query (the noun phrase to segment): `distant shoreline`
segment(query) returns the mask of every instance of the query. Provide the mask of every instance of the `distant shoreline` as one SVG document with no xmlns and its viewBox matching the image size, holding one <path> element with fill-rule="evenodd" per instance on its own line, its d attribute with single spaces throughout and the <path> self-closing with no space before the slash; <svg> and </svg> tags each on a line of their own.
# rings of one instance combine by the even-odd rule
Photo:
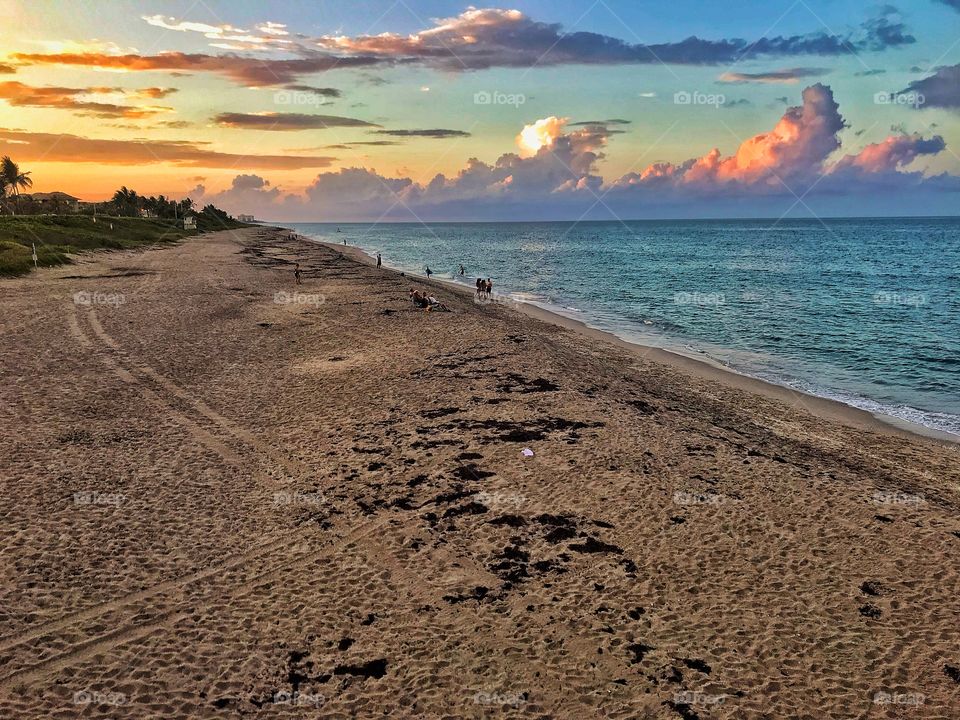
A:
<svg viewBox="0 0 960 720">
<path fill-rule="evenodd" d="M 949 433 L 891 416 L 872 413 L 833 399 L 817 396 L 740 373 L 733 369 L 668 350 L 625 340 L 612 333 L 589 326 L 584 322 L 567 317 L 527 302 L 515 301 L 511 305 L 520 312 L 540 320 L 581 334 L 590 338 L 605 341 L 626 349 L 637 355 L 677 368 L 694 375 L 806 409 L 812 414 L 864 430 L 872 430 L 901 437 L 916 437 L 935 440 L 955 446 L 960 445 L 960 437 Z M 359 247 L 312 240 L 309 241 L 333 250 L 353 260 L 367 265 L 375 264 L 372 258 Z M 435 277 L 428 281 L 424 275 L 405 273 L 421 282 L 438 283 L 466 297 L 473 297 L 472 291 L 453 281 Z M 388 268 L 383 268 L 391 272 L 401 272 Z"/>
</svg>

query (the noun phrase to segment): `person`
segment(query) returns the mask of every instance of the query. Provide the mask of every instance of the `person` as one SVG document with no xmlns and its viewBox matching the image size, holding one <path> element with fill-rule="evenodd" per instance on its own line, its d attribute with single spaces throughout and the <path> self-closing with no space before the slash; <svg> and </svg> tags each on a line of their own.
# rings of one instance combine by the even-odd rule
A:
<svg viewBox="0 0 960 720">
<path fill-rule="evenodd" d="M 479 300 L 482 296 L 483 292 L 485 286 L 483 281 L 481 278 L 477 278 L 476 283 L 476 296 Z"/>
<path fill-rule="evenodd" d="M 488 298 L 491 298 L 493 285 L 491 278 L 487 278 L 485 285 L 485 291 Z"/>
<path fill-rule="evenodd" d="M 302 284 L 300 264 L 295 262 L 295 267 L 294 271 L 295 281 L 297 285 Z"/>
<path fill-rule="evenodd" d="M 458 273 L 461 277 L 465 276 L 465 270 L 464 266 L 460 263 Z"/>
<path fill-rule="evenodd" d="M 436 297 L 432 296 L 426 296 L 426 299 L 429 304 L 428 309 L 433 310 L 437 310 L 445 312 L 451 312 L 447 306 L 439 301 Z"/>
<path fill-rule="evenodd" d="M 382 264 L 381 254 L 378 251 L 377 256 L 377 268 L 380 269 Z"/>
<path fill-rule="evenodd" d="M 347 245 L 347 241 L 345 237 L 343 240 L 343 245 L 345 246 Z"/>
<path fill-rule="evenodd" d="M 431 275 L 433 274 L 429 266 L 426 266 L 425 270 L 427 278 L 430 279 Z"/>
<path fill-rule="evenodd" d="M 412 302 L 416 307 L 425 309 L 429 307 L 429 301 L 418 291 L 411 288 L 409 292 Z"/>
</svg>

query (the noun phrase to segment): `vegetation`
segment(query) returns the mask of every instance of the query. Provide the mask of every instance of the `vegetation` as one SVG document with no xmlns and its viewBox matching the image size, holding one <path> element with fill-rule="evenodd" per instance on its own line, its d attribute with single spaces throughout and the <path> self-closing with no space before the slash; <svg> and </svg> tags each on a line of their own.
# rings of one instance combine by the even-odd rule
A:
<svg viewBox="0 0 960 720">
<path fill-rule="evenodd" d="M 21 275 L 33 269 L 32 248 L 36 248 L 38 266 L 53 266 L 70 262 L 69 254 L 92 250 L 133 248 L 149 244 L 172 242 L 193 234 L 246 227 L 215 206 L 209 204 L 197 213 L 191 199 L 176 201 L 163 197 L 144 197 L 124 186 L 115 193 L 111 201 L 91 205 L 79 214 L 20 214 L 20 191 L 32 187 L 31 173 L 22 171 L 7 155 L 0 162 L 0 205 L 8 214 L 0 215 L 0 276 Z M 182 225 L 185 214 L 194 216 L 196 230 L 185 230 Z"/>
</svg>

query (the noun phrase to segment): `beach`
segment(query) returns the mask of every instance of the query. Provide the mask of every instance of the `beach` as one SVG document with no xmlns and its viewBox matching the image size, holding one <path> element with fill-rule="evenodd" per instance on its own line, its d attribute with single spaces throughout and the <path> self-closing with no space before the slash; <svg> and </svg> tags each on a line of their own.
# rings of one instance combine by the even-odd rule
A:
<svg viewBox="0 0 960 720">
<path fill-rule="evenodd" d="M 358 250 L 290 239 L 288 231 L 263 227 L 209 234 L 165 248 L 81 255 L 71 264 L 3 282 L 3 400 L 0 643 L 0 717 L 185 718 L 277 717 L 946 718 L 960 716 L 960 453 L 953 442 L 918 435 L 846 406 L 751 380 L 660 350 L 639 348 L 545 312 L 507 302 L 477 303 L 459 288 L 372 267 Z M 450 308 L 450 313 L 418 311 L 407 298 L 410 288 L 427 289 Z M 293 262 L 303 269 L 303 285 L 294 284 Z"/>
</svg>

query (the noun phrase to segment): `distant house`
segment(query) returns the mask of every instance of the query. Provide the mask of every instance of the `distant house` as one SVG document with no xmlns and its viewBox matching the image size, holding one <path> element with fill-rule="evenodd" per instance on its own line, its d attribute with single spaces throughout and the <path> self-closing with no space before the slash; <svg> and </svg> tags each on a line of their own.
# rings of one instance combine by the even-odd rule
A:
<svg viewBox="0 0 960 720">
<path fill-rule="evenodd" d="M 139 214 L 141 218 L 158 218 L 157 213 L 151 210 L 145 209 L 140 209 Z"/>
<path fill-rule="evenodd" d="M 196 229 L 196 217 L 193 215 L 186 215 L 183 219 L 183 228 L 186 230 L 192 230 Z"/>
<path fill-rule="evenodd" d="M 21 195 L 21 199 L 34 205 L 35 212 L 44 213 L 75 213 L 79 211 L 79 199 L 64 192 L 55 191 L 48 193 L 36 193 Z"/>
<path fill-rule="evenodd" d="M 237 220 L 241 222 L 255 222 L 255 218 L 254 215 L 242 214 L 237 214 Z"/>
</svg>

